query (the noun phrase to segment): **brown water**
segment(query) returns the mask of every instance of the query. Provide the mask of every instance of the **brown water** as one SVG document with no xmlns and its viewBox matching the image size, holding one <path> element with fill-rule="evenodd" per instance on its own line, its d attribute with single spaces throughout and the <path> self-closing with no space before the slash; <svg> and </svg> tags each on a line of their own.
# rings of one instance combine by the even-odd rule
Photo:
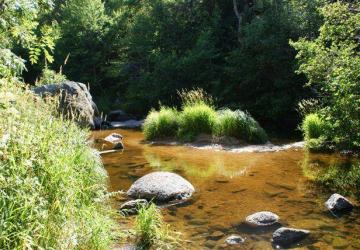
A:
<svg viewBox="0 0 360 250">
<path fill-rule="evenodd" d="M 251 229 L 243 224 L 244 218 L 252 213 L 265 210 L 274 212 L 280 216 L 282 225 L 311 230 L 311 236 L 296 246 L 300 249 L 360 249 L 360 213 L 358 209 L 354 209 L 350 214 L 336 219 L 325 210 L 324 203 L 331 193 L 315 185 L 304 176 L 304 172 L 311 175 L 314 165 L 323 167 L 340 160 L 339 157 L 324 155 L 310 155 L 300 150 L 291 150 L 278 152 L 260 153 L 235 153 L 196 149 L 180 146 L 152 146 L 142 143 L 143 138 L 141 132 L 128 130 L 95 132 L 94 137 L 102 137 L 112 132 L 118 132 L 124 136 L 125 151 L 103 155 L 103 160 L 110 177 L 111 191 L 127 190 L 136 179 L 148 173 L 160 170 L 171 171 L 179 174 L 191 182 L 197 190 L 190 200 L 182 204 L 162 209 L 165 221 L 169 223 L 172 228 L 182 233 L 183 249 L 224 249 L 224 239 L 233 234 L 238 234 L 246 238 L 246 243 L 239 247 L 233 247 L 228 249 L 272 249 L 270 241 L 273 230 L 268 231 Z"/>
</svg>

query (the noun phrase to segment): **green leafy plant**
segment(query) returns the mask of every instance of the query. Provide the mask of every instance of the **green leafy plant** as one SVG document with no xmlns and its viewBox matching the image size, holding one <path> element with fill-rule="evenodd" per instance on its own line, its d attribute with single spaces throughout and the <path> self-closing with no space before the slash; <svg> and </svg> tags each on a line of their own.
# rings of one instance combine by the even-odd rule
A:
<svg viewBox="0 0 360 250">
<path fill-rule="evenodd" d="M 320 100 L 323 106 L 317 113 L 321 115 L 322 120 L 328 124 L 329 128 L 325 131 L 325 136 L 335 149 L 360 149 L 360 83 L 360 60 L 359 39 L 360 13 L 355 10 L 360 8 L 360 4 L 356 2 L 350 4 L 340 1 L 327 4 L 320 10 L 325 22 L 321 27 L 319 36 L 315 40 L 310 40 L 303 38 L 296 42 L 291 42 L 292 46 L 298 51 L 297 58 L 300 62 L 300 66 L 298 72 L 306 75 L 308 79 L 308 85 L 316 89 L 320 94 Z"/>
</svg>

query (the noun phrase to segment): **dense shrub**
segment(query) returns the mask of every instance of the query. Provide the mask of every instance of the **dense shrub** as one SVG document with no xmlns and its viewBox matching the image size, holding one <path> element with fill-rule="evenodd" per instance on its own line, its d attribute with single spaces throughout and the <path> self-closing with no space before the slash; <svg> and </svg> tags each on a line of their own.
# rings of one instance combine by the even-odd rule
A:
<svg viewBox="0 0 360 250">
<path fill-rule="evenodd" d="M 352 1 L 352 3 L 345 3 L 348 1 L 334 1 L 334 3 L 327 4 L 321 10 L 324 19 L 324 23 L 320 29 L 320 34 L 315 40 L 302 39 L 292 44 L 298 52 L 297 57 L 300 63 L 299 72 L 305 74 L 309 81 L 308 83 L 319 95 L 322 108 L 317 111 L 327 123 L 329 127 L 325 132 L 327 138 L 331 147 L 340 150 L 360 150 L 360 104 L 359 100 L 360 92 L 360 45 L 359 41 L 360 11 L 355 11 L 360 8 L 358 1 Z"/>
<path fill-rule="evenodd" d="M 218 120 L 216 127 L 216 135 L 222 135 L 234 137 L 238 139 L 253 143 L 264 143 L 268 140 L 266 133 L 260 126 L 257 121 L 256 121 L 248 114 L 240 110 L 233 111 L 228 109 L 226 109 L 219 112 Z"/>
<path fill-rule="evenodd" d="M 87 144 L 88 132 L 79 128 L 73 123 L 54 116 L 55 110 L 55 105 L 45 103 L 29 91 L 10 85 L 5 79 L 0 79 L 0 204 L 0 249 L 109 249 L 113 234 L 112 221 L 110 217 L 110 207 L 102 200 L 107 191 L 107 174 L 103 168 L 99 155 Z"/>
<path fill-rule="evenodd" d="M 180 115 L 180 124 L 179 137 L 184 140 L 191 140 L 195 139 L 195 137 L 201 133 L 212 134 L 214 127 L 216 124 L 217 114 L 214 108 L 204 103 L 199 103 L 191 105 L 185 105 Z"/>
<path fill-rule="evenodd" d="M 175 109 L 166 107 L 161 107 L 159 111 L 152 110 L 148 115 L 144 123 L 143 129 L 145 138 L 149 140 L 157 138 L 173 137 L 176 136 L 179 125 L 178 122 L 178 113 Z"/>
</svg>

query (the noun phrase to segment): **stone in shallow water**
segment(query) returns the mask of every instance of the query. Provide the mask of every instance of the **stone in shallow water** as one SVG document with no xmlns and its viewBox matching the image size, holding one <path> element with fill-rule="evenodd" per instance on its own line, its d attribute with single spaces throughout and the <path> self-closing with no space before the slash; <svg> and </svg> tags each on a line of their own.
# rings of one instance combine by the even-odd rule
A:
<svg viewBox="0 0 360 250">
<path fill-rule="evenodd" d="M 272 243 L 277 246 L 283 247 L 287 247 L 293 244 L 297 243 L 306 237 L 310 234 L 310 231 L 306 230 L 298 229 L 293 228 L 281 227 L 274 232 L 272 238 Z"/>
<path fill-rule="evenodd" d="M 229 236 L 225 241 L 226 244 L 231 245 L 236 245 L 241 244 L 245 242 L 245 239 L 242 237 L 238 235 L 231 235 L 233 236 Z"/>
<path fill-rule="evenodd" d="M 133 200 L 123 203 L 120 208 L 120 212 L 126 215 L 132 215 L 137 214 L 138 211 L 141 207 L 146 206 L 149 204 L 147 200 L 143 199 L 135 199 L 137 200 Z"/>
<path fill-rule="evenodd" d="M 195 190 L 191 183 L 186 180 L 180 176 L 176 174 L 168 172 L 153 172 L 142 177 L 133 183 L 129 190 L 127 191 L 127 195 L 133 198 L 141 198 L 158 202 L 164 202 L 174 200 L 180 200 L 188 198 L 192 195 Z"/>
<path fill-rule="evenodd" d="M 279 220 L 279 216 L 271 212 L 267 211 L 261 211 L 263 212 L 258 212 L 253 214 L 246 217 L 246 223 L 252 226 L 270 226 L 278 222 Z"/>
<path fill-rule="evenodd" d="M 348 211 L 352 209 L 353 207 L 353 206 L 349 200 L 339 194 L 335 193 L 336 194 L 331 195 L 329 199 L 325 202 L 325 205 L 330 211 L 335 213 L 344 211 Z"/>
<path fill-rule="evenodd" d="M 216 231 L 214 232 L 209 236 L 208 237 L 209 239 L 214 240 L 218 240 L 224 236 L 224 233 L 220 231 Z"/>
</svg>

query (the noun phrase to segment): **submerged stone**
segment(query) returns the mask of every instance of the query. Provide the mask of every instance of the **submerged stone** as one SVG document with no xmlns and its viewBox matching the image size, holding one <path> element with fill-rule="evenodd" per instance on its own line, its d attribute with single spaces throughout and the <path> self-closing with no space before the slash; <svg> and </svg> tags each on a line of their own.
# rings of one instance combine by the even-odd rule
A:
<svg viewBox="0 0 360 250">
<path fill-rule="evenodd" d="M 246 217 L 246 223 L 252 226 L 270 226 L 278 222 L 279 220 L 279 216 L 271 212 L 267 211 L 261 211 L 263 212 L 258 212 L 253 214 Z"/>
<path fill-rule="evenodd" d="M 353 207 L 352 203 L 347 199 L 339 194 L 335 193 L 336 194 L 331 195 L 329 199 L 325 202 L 325 207 L 326 205 L 327 209 L 334 213 L 342 212 L 351 210 Z"/>
<path fill-rule="evenodd" d="M 245 242 L 245 239 L 242 237 L 238 235 L 231 235 L 233 236 L 229 236 L 225 241 L 226 244 L 231 245 L 236 245 L 241 244 Z"/>
<path fill-rule="evenodd" d="M 132 200 L 128 201 L 121 205 L 120 209 L 118 210 L 122 213 L 126 215 L 133 215 L 138 213 L 139 209 L 140 209 L 145 206 L 148 206 L 148 201 L 144 199 L 135 199 L 137 200 Z"/>
<path fill-rule="evenodd" d="M 281 227 L 274 232 L 272 238 L 272 243 L 277 246 L 283 247 L 287 247 L 293 244 L 297 243 L 306 237 L 310 234 L 310 231 L 301 229 L 289 228 L 285 227 Z"/>
<path fill-rule="evenodd" d="M 142 177 L 133 183 L 129 190 L 127 191 L 127 195 L 133 198 L 140 198 L 149 200 L 153 200 L 159 202 L 165 202 L 175 200 L 180 200 L 188 198 L 192 195 L 195 190 L 191 183 L 186 180 L 182 177 L 176 174 L 168 172 L 153 172 Z"/>
</svg>

